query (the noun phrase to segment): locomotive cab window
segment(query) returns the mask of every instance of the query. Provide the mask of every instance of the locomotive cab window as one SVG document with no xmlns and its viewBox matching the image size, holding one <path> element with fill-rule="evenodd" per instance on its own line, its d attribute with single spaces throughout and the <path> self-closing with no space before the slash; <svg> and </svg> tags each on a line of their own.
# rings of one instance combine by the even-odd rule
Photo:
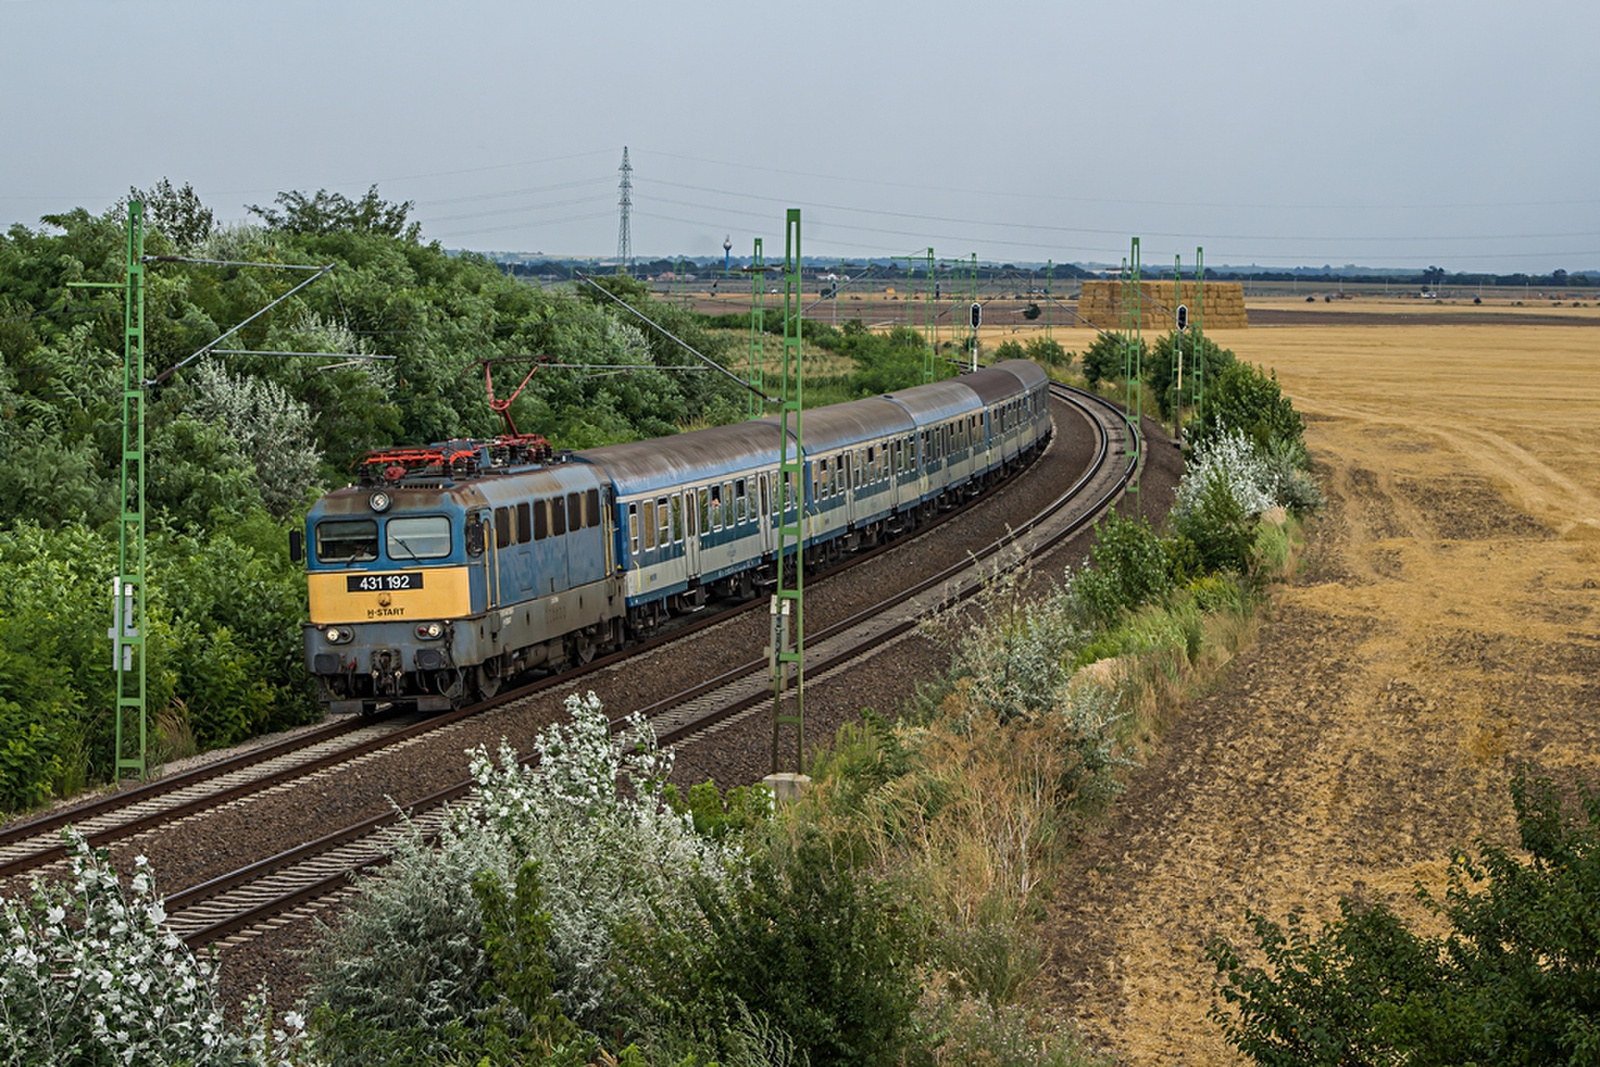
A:
<svg viewBox="0 0 1600 1067">
<path fill-rule="evenodd" d="M 516 505 L 516 512 L 517 540 L 519 544 L 526 543 L 532 539 L 533 534 L 530 503 L 524 502 Z"/>
<path fill-rule="evenodd" d="M 599 489 L 590 489 L 585 492 L 584 508 L 585 526 L 590 528 L 600 526 L 602 520 L 599 493 Z"/>
<path fill-rule="evenodd" d="M 353 519 L 349 520 L 327 520 L 317 523 L 315 533 L 317 559 L 321 562 L 356 562 L 376 560 L 378 552 L 378 535 L 377 522 L 372 519 Z"/>
<path fill-rule="evenodd" d="M 567 529 L 567 521 L 564 497 L 557 496 L 550 499 L 551 523 L 551 536 L 561 536 L 565 534 Z"/>
<path fill-rule="evenodd" d="M 452 550 L 450 519 L 445 516 L 421 516 L 423 517 L 391 518 L 386 522 L 386 552 L 391 560 L 413 560 L 435 559 L 449 556 Z"/>
<path fill-rule="evenodd" d="M 508 547 L 513 541 L 513 533 L 511 525 L 511 513 L 507 507 L 499 507 L 494 510 L 495 542 L 496 549 L 502 549 Z"/>
<path fill-rule="evenodd" d="M 549 522 L 547 501 L 539 500 L 534 503 L 533 511 L 534 517 L 534 536 L 536 540 L 545 540 L 549 535 Z"/>
<path fill-rule="evenodd" d="M 584 527 L 582 505 L 582 493 L 572 492 L 567 494 L 566 516 L 569 529 L 576 532 Z"/>
</svg>

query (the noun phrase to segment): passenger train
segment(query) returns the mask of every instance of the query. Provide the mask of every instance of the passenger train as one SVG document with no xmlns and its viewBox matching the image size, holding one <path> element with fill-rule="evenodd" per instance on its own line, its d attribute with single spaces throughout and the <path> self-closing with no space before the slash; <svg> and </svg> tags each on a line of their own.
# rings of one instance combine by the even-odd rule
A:
<svg viewBox="0 0 1600 1067">
<path fill-rule="evenodd" d="M 496 693 L 506 679 L 533 668 L 560 670 L 650 633 L 669 617 L 699 610 L 712 597 L 748 598 L 777 578 L 779 422 L 770 418 L 558 455 L 521 436 L 372 452 L 360 462 L 358 483 L 328 494 L 313 506 L 290 548 L 308 569 L 309 620 L 304 627 L 305 660 L 331 713 L 372 712 L 392 705 L 436 712 Z M 1031 361 L 1014 359 L 957 378 L 804 412 L 802 470 L 803 544 L 807 564 L 831 559 L 918 525 L 938 510 L 993 483 L 1041 450 L 1052 432 L 1045 373 Z"/>
</svg>

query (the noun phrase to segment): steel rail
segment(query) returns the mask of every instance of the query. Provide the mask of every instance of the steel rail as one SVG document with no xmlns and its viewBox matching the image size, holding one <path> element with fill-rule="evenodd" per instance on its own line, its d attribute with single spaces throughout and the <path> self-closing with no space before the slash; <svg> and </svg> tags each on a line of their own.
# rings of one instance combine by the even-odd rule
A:
<svg viewBox="0 0 1600 1067">
<path fill-rule="evenodd" d="M 360 743 L 333 751 L 89 832 L 85 838 L 92 847 L 103 847 L 171 822 L 213 808 L 439 730 L 463 720 L 581 678 L 766 605 L 764 597 L 756 597 L 744 603 L 719 607 L 678 623 L 616 651 L 502 693 L 493 698 L 424 719 Z M 355 719 L 334 723 L 186 771 L 0 830 L 0 849 L 18 845 L 73 823 L 80 824 L 155 801 L 164 795 L 192 788 L 295 753 L 372 725 L 374 719 Z M 818 578 L 837 575 L 935 529 L 985 502 L 994 491 L 1011 482 L 1010 477 L 901 535 L 815 572 Z M 0 880 L 9 879 L 68 857 L 69 849 L 57 838 L 36 849 L 0 862 Z"/>
<path fill-rule="evenodd" d="M 1099 440 L 1092 465 L 1064 492 L 1021 527 L 1002 536 L 969 557 L 815 634 L 812 641 L 824 641 L 946 582 L 991 557 L 1056 514 L 1106 470 L 1114 437 L 1108 424 L 1090 411 L 1090 404 L 1114 414 L 1119 425 L 1127 421 L 1111 401 L 1052 382 L 1053 395 L 1078 407 L 1098 430 Z M 338 831 L 167 897 L 168 913 L 180 921 L 182 910 L 300 863 L 313 862 L 317 856 L 375 834 L 405 819 L 421 818 L 469 795 L 474 784 L 470 779 L 409 803 L 403 808 L 368 818 Z M 347 891 L 351 875 L 389 863 L 389 854 L 379 851 L 289 891 L 247 903 L 225 918 L 207 923 L 183 936 L 193 948 L 212 943 L 287 910 Z M 1050 550 L 1100 517 L 1121 493 L 1135 472 L 1132 456 L 1108 488 L 1079 516 L 1036 548 L 1036 553 Z M 767 669 L 765 659 L 751 662 L 640 710 L 647 717 L 656 717 L 739 679 Z M 660 745 L 679 743 L 772 697 L 768 691 L 732 702 L 658 736 Z M 807 667 L 815 674 L 843 665 L 918 625 L 915 617 Z M 941 600 L 940 607 L 974 596 L 982 583 L 973 583 Z M 628 729 L 628 719 L 619 717 L 609 724 L 614 737 Z M 755 602 L 717 616 L 717 621 L 755 606 Z M 543 683 L 570 682 L 571 675 L 557 675 Z M 881 548 L 854 558 L 855 562 L 877 555 Z M 529 755 L 521 762 L 530 766 L 537 758 Z"/>
</svg>

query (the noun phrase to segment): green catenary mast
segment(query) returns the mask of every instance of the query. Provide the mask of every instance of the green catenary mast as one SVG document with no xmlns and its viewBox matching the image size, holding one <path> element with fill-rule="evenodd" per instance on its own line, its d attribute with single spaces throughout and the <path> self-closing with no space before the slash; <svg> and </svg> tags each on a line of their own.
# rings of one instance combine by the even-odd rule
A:
<svg viewBox="0 0 1600 1067">
<path fill-rule="evenodd" d="M 1125 408 L 1133 428 L 1130 445 L 1135 466 L 1135 475 L 1126 490 L 1138 499 L 1142 469 L 1142 338 L 1141 321 L 1142 285 L 1139 238 L 1135 237 L 1131 241 L 1131 251 L 1124 270 L 1123 283 L 1126 401 Z"/>
<path fill-rule="evenodd" d="M 803 599 L 805 485 L 802 425 L 803 389 L 801 329 L 801 212 L 792 208 L 787 211 L 784 268 L 784 327 L 778 486 L 774 496 L 778 503 L 776 589 L 772 601 L 772 622 L 774 695 L 772 773 L 781 773 L 781 737 L 786 729 L 793 729 L 794 773 L 804 774 L 804 632 Z M 784 712 L 784 697 L 791 671 L 795 681 L 794 712 Z"/>
<path fill-rule="evenodd" d="M 925 349 L 923 378 L 924 382 L 930 382 L 935 378 L 936 340 L 936 319 L 937 311 L 934 300 L 935 270 L 934 248 L 929 247 L 926 251 L 924 288 L 922 293 L 924 314 L 923 328 Z"/>
<path fill-rule="evenodd" d="M 131 198 L 128 205 L 126 277 L 124 286 L 125 308 L 125 347 L 122 399 L 122 428 L 118 571 L 113 590 L 113 631 L 116 683 L 115 745 L 115 777 L 120 778 L 126 770 L 144 779 L 147 769 L 145 561 L 145 439 L 143 203 Z"/>
<path fill-rule="evenodd" d="M 763 414 L 764 378 L 764 316 L 765 270 L 762 238 L 756 237 L 753 242 L 753 254 L 751 266 L 752 286 L 752 308 L 750 318 L 750 351 L 748 373 L 748 381 L 751 388 L 748 394 L 748 409 L 751 418 L 756 418 Z"/>
<path fill-rule="evenodd" d="M 1203 388 L 1204 384 L 1203 369 L 1204 358 L 1203 309 L 1204 282 L 1203 269 L 1203 247 L 1197 247 L 1195 275 L 1195 306 L 1192 317 L 1195 338 L 1194 349 L 1197 354 L 1193 370 L 1195 402 L 1194 419 L 1198 425 L 1203 417 Z"/>
</svg>

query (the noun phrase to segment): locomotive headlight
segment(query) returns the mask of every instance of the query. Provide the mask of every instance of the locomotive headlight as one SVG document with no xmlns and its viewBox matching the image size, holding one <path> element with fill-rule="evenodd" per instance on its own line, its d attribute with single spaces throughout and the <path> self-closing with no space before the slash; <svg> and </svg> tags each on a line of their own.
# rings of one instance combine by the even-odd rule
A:
<svg viewBox="0 0 1600 1067">
<path fill-rule="evenodd" d="M 437 640 L 443 635 L 443 627 L 440 622 L 434 621 L 418 624 L 415 629 L 416 636 L 422 640 Z"/>
<path fill-rule="evenodd" d="M 353 638 L 354 634 L 353 629 L 346 627 L 329 626 L 323 631 L 325 639 L 331 644 L 342 644 L 349 643 Z"/>
<path fill-rule="evenodd" d="M 382 513 L 386 511 L 391 507 L 392 499 L 388 493 L 381 491 L 376 491 L 369 495 L 369 506 L 372 511 L 376 513 Z"/>
</svg>

